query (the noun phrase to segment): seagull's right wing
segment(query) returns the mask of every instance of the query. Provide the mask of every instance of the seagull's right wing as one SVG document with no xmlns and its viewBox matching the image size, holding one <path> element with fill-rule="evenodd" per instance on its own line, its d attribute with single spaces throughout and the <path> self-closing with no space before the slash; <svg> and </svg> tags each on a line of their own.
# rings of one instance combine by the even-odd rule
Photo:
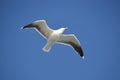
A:
<svg viewBox="0 0 120 80">
<path fill-rule="evenodd" d="M 38 20 L 36 21 L 31 24 L 24 26 L 23 29 L 28 28 L 34 28 L 45 38 L 49 38 L 49 37 L 53 31 L 53 30 L 49 28 L 45 20 Z"/>
<path fill-rule="evenodd" d="M 56 42 L 60 43 L 65 44 L 72 46 L 77 53 L 83 58 L 84 58 L 84 55 L 79 41 L 74 34 L 69 34 L 71 35 L 61 35 L 59 40 Z"/>
</svg>

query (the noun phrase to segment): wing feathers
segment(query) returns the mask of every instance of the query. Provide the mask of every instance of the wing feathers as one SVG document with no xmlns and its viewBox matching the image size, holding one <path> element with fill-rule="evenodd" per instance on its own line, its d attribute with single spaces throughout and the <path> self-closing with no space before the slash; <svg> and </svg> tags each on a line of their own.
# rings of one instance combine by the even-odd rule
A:
<svg viewBox="0 0 120 80">
<path fill-rule="evenodd" d="M 73 47 L 76 52 L 83 58 L 84 56 L 82 49 L 80 45 L 80 43 L 77 38 L 76 38 L 74 34 L 69 34 L 71 35 L 61 35 L 60 39 L 57 41 L 64 44 L 65 43 Z"/>
<path fill-rule="evenodd" d="M 23 27 L 23 29 L 28 28 L 36 28 L 36 29 L 43 37 L 48 38 L 49 38 L 50 34 L 54 31 L 48 27 L 46 21 L 44 20 L 39 20 L 37 21 L 36 21 Z"/>
<path fill-rule="evenodd" d="M 35 24 L 38 26 L 34 27 L 43 35 L 47 38 L 49 38 L 50 34 L 54 31 L 48 27 L 46 21 L 45 20 L 41 20 L 34 23 Z"/>
</svg>

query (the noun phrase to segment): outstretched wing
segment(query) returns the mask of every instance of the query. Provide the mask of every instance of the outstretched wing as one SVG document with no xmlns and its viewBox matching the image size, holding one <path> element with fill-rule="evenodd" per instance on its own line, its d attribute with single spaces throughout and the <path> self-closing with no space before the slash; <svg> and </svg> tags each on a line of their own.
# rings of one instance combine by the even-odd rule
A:
<svg viewBox="0 0 120 80">
<path fill-rule="evenodd" d="M 64 44 L 66 44 L 73 47 L 76 52 L 83 58 L 84 58 L 84 53 L 83 52 L 79 41 L 74 34 L 71 34 L 67 35 L 61 35 L 59 40 L 57 42 Z"/>
<path fill-rule="evenodd" d="M 45 20 L 38 20 L 30 24 L 23 27 L 23 29 L 28 28 L 34 28 L 45 38 L 49 38 L 49 37 L 53 31 L 53 30 L 49 28 Z"/>
</svg>

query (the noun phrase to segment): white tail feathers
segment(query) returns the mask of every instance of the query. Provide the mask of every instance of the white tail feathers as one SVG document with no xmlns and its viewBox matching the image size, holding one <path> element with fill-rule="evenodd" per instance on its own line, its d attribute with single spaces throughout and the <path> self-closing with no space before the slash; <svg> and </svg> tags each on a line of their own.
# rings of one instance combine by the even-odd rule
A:
<svg viewBox="0 0 120 80">
<path fill-rule="evenodd" d="M 48 52 L 50 51 L 51 47 L 50 48 L 47 46 L 46 45 L 43 49 L 43 51 Z"/>
<path fill-rule="evenodd" d="M 44 50 L 42 51 L 49 52 L 51 48 L 54 43 L 55 42 L 52 42 L 48 41 L 48 42 L 43 49 Z"/>
</svg>

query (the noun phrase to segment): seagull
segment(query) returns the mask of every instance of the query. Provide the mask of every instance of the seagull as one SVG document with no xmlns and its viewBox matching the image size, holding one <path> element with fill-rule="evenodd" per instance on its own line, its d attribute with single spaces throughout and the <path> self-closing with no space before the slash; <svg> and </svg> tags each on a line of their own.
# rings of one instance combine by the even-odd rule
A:
<svg viewBox="0 0 120 80">
<path fill-rule="evenodd" d="M 21 28 L 21 29 L 32 28 L 33 28 L 37 31 L 46 39 L 47 39 L 47 44 L 43 47 L 43 51 L 48 52 L 49 52 L 51 48 L 54 44 L 55 43 L 63 44 L 69 46 L 71 46 L 81 57 L 82 58 L 84 59 L 84 55 L 83 51 L 81 47 L 81 45 L 79 41 L 75 35 L 73 34 L 66 34 L 66 35 L 61 33 L 65 32 L 64 31 L 68 29 L 67 27 L 58 29 L 56 30 L 52 30 L 54 29 L 49 28 L 45 20 L 38 20 L 36 21 L 35 21 Z"/>
</svg>

